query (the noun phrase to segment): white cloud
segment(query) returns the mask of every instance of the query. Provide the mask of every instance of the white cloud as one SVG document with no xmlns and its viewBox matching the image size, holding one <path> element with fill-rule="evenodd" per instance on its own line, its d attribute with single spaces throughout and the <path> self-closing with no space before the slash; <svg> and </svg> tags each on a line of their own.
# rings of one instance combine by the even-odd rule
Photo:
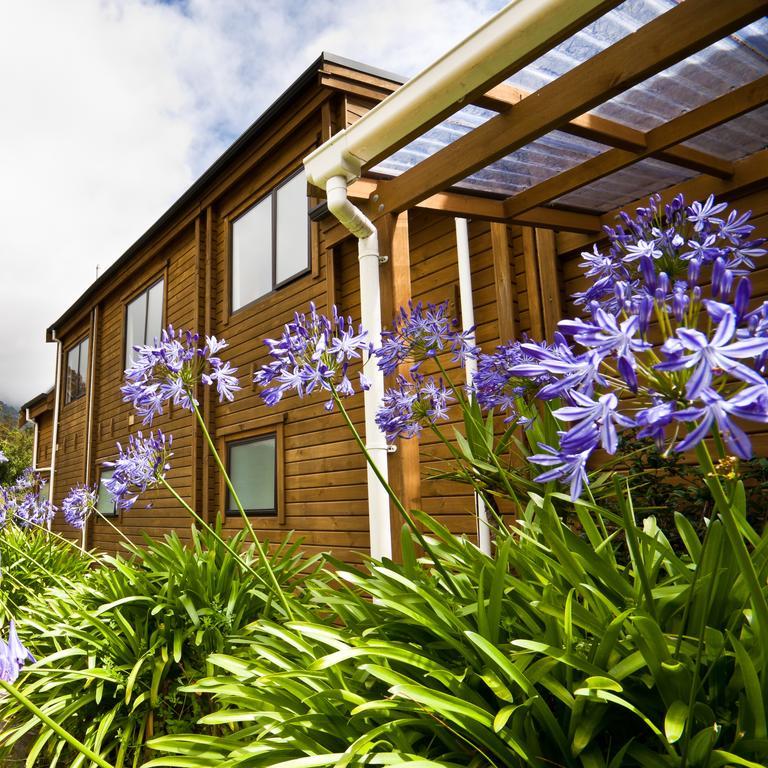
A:
<svg viewBox="0 0 768 768">
<path fill-rule="evenodd" d="M 109 0 L 39 0 L 4 4 L 0 40 L 0 400 L 18 404 L 53 384 L 53 345 L 44 344 L 44 331 L 94 279 L 96 266 L 107 267 L 160 216 L 191 182 L 324 50 L 409 76 L 461 39 L 502 4 L 500 0 L 337 0 L 288 0 L 276 3 L 265 0 L 189 0 L 180 4 Z"/>
</svg>

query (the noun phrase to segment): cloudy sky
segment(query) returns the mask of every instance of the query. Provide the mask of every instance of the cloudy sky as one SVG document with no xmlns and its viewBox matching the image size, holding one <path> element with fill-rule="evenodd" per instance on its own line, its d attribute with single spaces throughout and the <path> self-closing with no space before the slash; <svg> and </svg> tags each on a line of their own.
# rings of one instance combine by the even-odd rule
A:
<svg viewBox="0 0 768 768">
<path fill-rule="evenodd" d="M 121 255 L 251 122 L 324 50 L 406 75 L 413 74 L 467 34 L 505 3 L 501 0 L 193 0 L 174 2 L 129 0 L 0 0 L 0 395 L 0 399 L 16 406 L 54 384 L 54 345 L 44 343 L 44 331 L 108 265 Z"/>
</svg>

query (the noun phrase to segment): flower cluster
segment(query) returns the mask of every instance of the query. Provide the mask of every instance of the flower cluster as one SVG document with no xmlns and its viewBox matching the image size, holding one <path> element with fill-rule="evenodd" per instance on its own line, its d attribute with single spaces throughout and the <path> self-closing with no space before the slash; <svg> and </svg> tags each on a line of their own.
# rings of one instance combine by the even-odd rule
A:
<svg viewBox="0 0 768 768">
<path fill-rule="evenodd" d="M 292 322 L 285 325 L 282 336 L 278 339 L 266 339 L 265 343 L 273 360 L 254 374 L 254 382 L 265 388 L 261 394 L 267 405 L 272 406 L 278 403 L 286 392 L 293 390 L 301 397 L 316 390 L 333 393 L 327 402 L 326 408 L 331 411 L 334 403 L 333 394 L 345 398 L 356 393 L 349 375 L 350 364 L 362 359 L 362 354 L 370 351 L 366 333 L 361 328 L 355 329 L 351 319 L 339 315 L 334 305 L 332 312 L 332 318 L 328 318 L 317 312 L 315 305 L 311 302 L 309 314 L 296 313 Z M 359 373 L 359 383 L 362 390 L 369 389 L 369 383 L 364 374 Z"/>
<path fill-rule="evenodd" d="M 61 507 L 62 512 L 67 523 L 76 529 L 80 530 L 84 527 L 87 517 L 96 509 L 97 503 L 97 492 L 95 487 L 84 485 L 77 485 L 71 489 L 62 502 Z"/>
<path fill-rule="evenodd" d="M 46 482 L 31 468 L 26 468 L 13 485 L 5 487 L 0 487 L 0 528 L 8 523 L 13 523 L 21 527 L 33 527 L 46 526 L 55 515 L 56 507 L 49 501 L 46 489 Z"/>
<path fill-rule="evenodd" d="M 395 386 L 385 391 L 382 403 L 376 414 L 376 421 L 390 442 L 399 437 L 410 438 L 421 433 L 423 427 L 448 418 L 448 406 L 455 398 L 451 386 L 447 386 L 443 378 L 424 375 L 421 371 L 422 366 L 429 360 L 439 361 L 441 355 L 450 354 L 453 361 L 464 365 L 467 359 L 476 357 L 478 349 L 474 343 L 474 331 L 461 332 L 457 328 L 457 322 L 448 316 L 448 301 L 437 305 L 409 304 L 408 309 L 401 308 L 390 329 L 382 330 L 380 347 L 374 351 L 379 369 L 386 375 L 397 373 Z M 403 365 L 408 365 L 408 378 L 398 372 Z"/>
<path fill-rule="evenodd" d="M 146 437 L 139 431 L 136 436 L 130 436 L 126 448 L 118 443 L 118 458 L 113 462 L 105 462 L 103 466 L 114 469 L 112 477 L 103 481 L 104 486 L 113 498 L 119 508 L 128 509 L 134 505 L 140 494 L 161 484 L 170 468 L 172 437 L 157 429 L 157 433 L 151 433 Z"/>
<path fill-rule="evenodd" d="M 11 683 L 16 682 L 21 670 L 27 661 L 36 662 L 31 653 L 23 646 L 17 634 L 14 621 L 11 620 L 9 628 L 8 640 L 7 642 L 0 638 L 0 679 L 6 682 Z"/>
<path fill-rule="evenodd" d="M 523 346 L 520 342 L 510 342 L 496 348 L 493 354 L 479 354 L 477 360 L 477 370 L 474 377 L 472 391 L 480 406 L 487 410 L 495 409 L 506 414 L 505 423 L 518 422 L 517 403 L 522 398 L 527 400 L 540 387 L 551 383 L 555 378 L 545 371 L 539 375 L 528 378 L 515 372 L 518 366 L 535 365 L 538 361 Z M 551 348 L 543 343 L 540 348 L 545 351 Z"/>
<path fill-rule="evenodd" d="M 163 404 L 170 401 L 192 412 L 198 404 L 194 396 L 195 385 L 199 381 L 208 386 L 215 385 L 221 401 L 231 401 L 239 387 L 236 371 L 228 362 L 223 362 L 218 355 L 220 351 L 228 346 L 225 341 L 207 336 L 203 345 L 199 345 L 200 335 L 170 326 L 161 333 L 161 339 L 152 345 L 134 347 L 133 361 L 125 373 L 127 383 L 121 388 L 124 402 L 131 402 L 143 419 L 144 424 L 151 424 L 155 416 L 163 413 Z"/>
<path fill-rule="evenodd" d="M 390 442 L 399 436 L 406 438 L 417 436 L 422 430 L 423 424 L 448 419 L 448 405 L 454 398 L 449 389 L 445 387 L 442 379 L 436 379 L 432 376 L 426 377 L 414 372 L 409 380 L 402 376 L 397 376 L 397 387 L 386 389 L 381 407 L 377 410 L 376 422 Z"/>
<path fill-rule="evenodd" d="M 428 304 L 425 308 L 420 302 L 414 306 L 411 302 L 408 309 L 401 308 L 393 323 L 392 328 L 382 331 L 380 348 L 374 351 L 379 367 L 385 375 L 396 373 L 399 366 L 404 363 L 410 363 L 412 371 L 417 371 L 426 360 L 433 359 L 446 352 L 451 352 L 453 361 L 463 362 L 469 357 L 474 357 L 477 353 L 478 349 L 474 343 L 474 329 L 464 332 L 458 331 L 456 321 L 448 316 L 448 301 L 438 305 Z"/>
<path fill-rule="evenodd" d="M 529 457 L 532 462 L 550 468 L 537 478 L 543 482 L 556 479 L 569 483 L 572 498 L 579 497 L 586 479 L 587 461 L 597 447 L 611 454 L 617 450 L 617 429 L 636 428 L 640 437 L 651 437 L 668 450 L 684 451 L 695 447 L 715 427 L 731 454 L 746 459 L 753 455 L 750 441 L 739 420 L 768 423 L 768 383 L 765 376 L 768 357 L 768 301 L 749 312 L 752 289 L 749 274 L 757 257 L 764 255 L 763 240 L 751 240 L 750 213 L 727 212 L 725 203 L 716 203 L 713 197 L 687 205 L 680 195 L 662 209 L 659 196 L 653 196 L 648 207 L 639 209 L 634 219 L 622 212 L 622 225 L 608 230 L 608 250 L 582 254 L 590 287 L 574 297 L 585 309 L 585 317 L 561 321 L 555 344 L 548 347 L 523 342 L 519 350 L 533 359 L 509 366 L 509 374 L 544 384 L 537 391 L 541 399 L 561 398 L 566 404 L 552 413 L 571 428 L 561 431 L 559 446 L 541 445 L 543 453 Z"/>
</svg>

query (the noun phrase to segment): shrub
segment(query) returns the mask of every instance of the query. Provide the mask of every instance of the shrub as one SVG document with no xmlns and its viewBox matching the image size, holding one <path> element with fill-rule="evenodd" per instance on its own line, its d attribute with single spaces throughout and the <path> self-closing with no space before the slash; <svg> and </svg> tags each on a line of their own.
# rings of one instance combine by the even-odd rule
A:
<svg viewBox="0 0 768 768">
<path fill-rule="evenodd" d="M 230 638 L 259 616 L 274 615 L 271 596 L 260 589 L 258 582 L 244 564 L 259 573 L 264 567 L 241 532 L 224 544 L 216 533 L 193 530 L 191 545 L 184 545 L 174 532 L 160 542 L 147 539 L 145 546 L 128 545 L 130 557 L 104 557 L 104 565 L 89 572 L 81 582 L 66 586 L 54 586 L 36 598 L 16 617 L 20 632 L 37 657 L 37 663 L 29 667 L 21 690 L 29 699 L 90 749 L 119 765 L 140 764 L 145 740 L 155 734 L 193 728 L 194 721 L 206 711 L 207 701 L 183 692 L 183 686 L 212 671 L 208 654 L 230 651 Z M 51 730 L 43 726 L 30 751 L 29 764 L 73 766 L 88 764 Z M 12 699 L 0 702 L 0 719 L 7 722 L 0 739 L 9 746 L 38 725 L 38 720 Z M 272 568 L 286 587 L 298 582 L 303 563 L 295 545 L 286 543 L 276 548 L 270 557 Z M 242 551 L 239 559 L 230 550 Z"/>
<path fill-rule="evenodd" d="M 22 528 L 16 525 L 8 524 L 0 530 L 0 608 L 3 624 L 18 614 L 19 610 L 37 595 L 54 585 L 67 584 L 81 580 L 93 561 L 93 556 L 83 552 L 78 546 L 41 528 Z"/>
</svg>

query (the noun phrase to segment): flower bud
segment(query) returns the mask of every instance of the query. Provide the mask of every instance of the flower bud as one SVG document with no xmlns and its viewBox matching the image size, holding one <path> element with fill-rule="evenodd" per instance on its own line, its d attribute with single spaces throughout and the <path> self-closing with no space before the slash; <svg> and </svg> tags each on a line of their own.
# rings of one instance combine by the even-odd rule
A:
<svg viewBox="0 0 768 768">
<path fill-rule="evenodd" d="M 734 301 L 734 305 L 733 305 L 739 319 L 740 319 L 746 314 L 751 294 L 751 283 L 749 279 L 745 277 L 742 277 L 739 282 L 735 292 Z"/>
<path fill-rule="evenodd" d="M 687 279 L 689 286 L 693 287 L 698 282 L 700 274 L 701 264 L 700 258 L 694 257 L 689 260 L 688 267 Z"/>
<path fill-rule="evenodd" d="M 669 292 L 670 287 L 669 278 L 665 272 L 661 272 L 658 276 L 658 287 L 662 290 L 665 295 Z"/>
</svg>

